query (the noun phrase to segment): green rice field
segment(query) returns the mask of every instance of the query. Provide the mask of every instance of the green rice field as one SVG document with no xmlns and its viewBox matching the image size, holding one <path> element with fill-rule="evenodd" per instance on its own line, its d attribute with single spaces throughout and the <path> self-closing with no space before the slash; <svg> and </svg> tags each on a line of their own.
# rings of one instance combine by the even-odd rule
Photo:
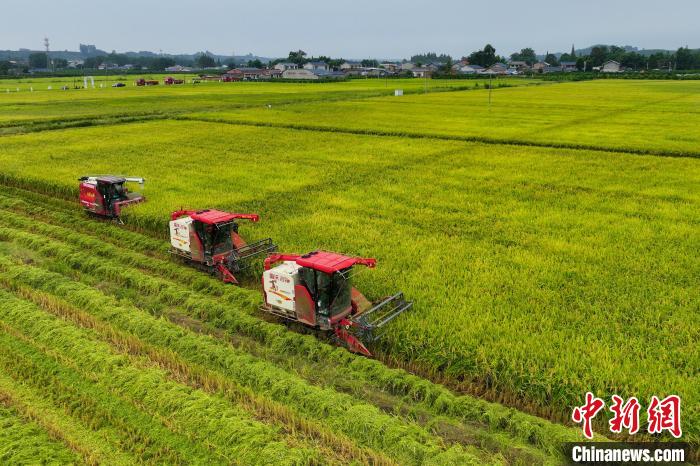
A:
<svg viewBox="0 0 700 466">
<path fill-rule="evenodd" d="M 0 374 L 0 436 L 17 447 L 0 451 L 0 461 L 37 457 L 49 462 L 145 463 L 424 464 L 560 464 L 562 442 L 582 438 L 570 415 L 589 390 L 601 398 L 638 396 L 644 407 L 652 395 L 682 397 L 684 438 L 697 451 L 700 422 L 700 295 L 698 291 L 700 236 L 700 82 L 608 80 L 561 84 L 501 79 L 490 92 L 480 80 L 418 80 L 361 80 L 336 83 L 215 83 L 165 87 L 0 93 Z M 356 285 L 372 299 L 402 290 L 415 307 L 393 322 L 374 350 L 377 359 L 359 358 L 315 335 L 301 334 L 259 314 L 258 269 L 240 287 L 226 286 L 167 257 L 167 214 L 184 206 L 259 213 L 262 221 L 241 226 L 245 238 L 272 237 L 285 253 L 326 249 L 379 259 L 377 268 L 358 275 Z M 120 173 L 145 177 L 148 202 L 129 209 L 122 227 L 85 218 L 77 203 L 77 176 L 89 173 Z M 595 432 L 610 436 L 602 412 Z M 393 88 L 404 88 L 406 96 L 393 97 Z"/>
</svg>

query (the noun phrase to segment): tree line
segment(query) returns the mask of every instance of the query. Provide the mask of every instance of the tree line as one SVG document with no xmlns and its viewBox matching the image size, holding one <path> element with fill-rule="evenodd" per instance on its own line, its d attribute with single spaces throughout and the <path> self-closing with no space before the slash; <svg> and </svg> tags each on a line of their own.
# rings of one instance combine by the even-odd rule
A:
<svg viewBox="0 0 700 466">
<path fill-rule="evenodd" d="M 573 48 L 570 53 L 565 53 L 559 56 L 549 53 L 543 58 L 548 65 L 557 66 L 564 62 L 574 62 L 580 71 L 590 71 L 609 60 L 615 60 L 628 70 L 700 70 L 700 50 L 692 50 L 687 47 L 682 47 L 673 52 L 662 51 L 651 54 L 643 54 L 616 46 L 599 45 L 592 48 L 589 54 L 578 56 Z M 113 52 L 109 54 L 88 57 L 79 68 L 96 69 L 105 64 L 123 65 L 130 64 L 138 68 L 153 70 L 163 70 L 174 65 L 193 66 L 204 69 L 217 67 L 222 65 L 221 61 L 216 59 L 209 52 L 200 52 L 193 58 L 187 59 L 179 57 L 152 55 L 134 56 Z M 490 43 L 460 59 L 471 64 L 487 67 L 499 62 L 522 61 L 531 66 L 540 60 L 533 48 L 526 47 L 508 57 L 500 56 Z M 36 52 L 29 55 L 28 63 L 17 65 L 9 61 L 0 61 L 0 75 L 8 75 L 11 70 L 26 72 L 30 69 L 62 69 L 68 67 L 67 59 L 51 58 L 44 52 Z M 289 51 L 288 57 L 273 60 L 267 65 L 272 66 L 281 62 L 291 62 L 301 66 L 311 61 L 321 61 L 327 63 L 330 68 L 338 68 L 346 60 L 322 55 L 317 57 L 310 56 L 302 50 Z M 431 63 L 440 64 L 443 71 L 449 71 L 454 62 L 450 55 L 429 52 L 412 55 L 410 61 L 420 66 Z M 261 68 L 266 65 L 258 59 L 245 61 L 230 60 L 225 64 L 230 68 L 244 65 Z M 366 58 L 360 62 L 363 67 L 378 67 L 379 63 L 376 59 Z"/>
<path fill-rule="evenodd" d="M 600 45 L 592 48 L 588 55 L 577 55 L 573 47 L 570 53 L 563 53 L 558 58 L 555 54 L 547 53 L 542 60 L 552 66 L 558 66 L 563 62 L 576 63 L 577 68 L 582 71 L 590 71 L 594 67 L 602 66 L 606 61 L 613 60 L 618 62 L 625 68 L 635 70 L 655 69 L 670 70 L 700 70 L 700 50 L 692 50 L 687 47 L 682 47 L 674 52 L 656 52 L 652 54 L 643 54 L 633 51 L 629 51 L 621 47 Z M 462 57 L 463 61 L 484 67 L 488 67 L 500 62 L 505 63 L 509 61 L 522 61 L 531 66 L 540 60 L 533 48 L 524 48 L 517 52 L 511 54 L 508 58 L 498 55 L 496 49 L 490 44 L 486 44 L 484 48 Z M 445 66 L 453 63 L 453 59 L 450 55 L 431 52 L 412 56 L 411 61 L 418 64 L 441 63 Z"/>
</svg>

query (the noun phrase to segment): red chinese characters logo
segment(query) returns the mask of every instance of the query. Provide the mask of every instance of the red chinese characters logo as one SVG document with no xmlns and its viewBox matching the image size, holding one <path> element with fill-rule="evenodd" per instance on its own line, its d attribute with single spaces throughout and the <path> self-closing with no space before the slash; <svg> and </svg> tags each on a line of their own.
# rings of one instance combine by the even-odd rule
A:
<svg viewBox="0 0 700 466">
<path fill-rule="evenodd" d="M 609 422 L 611 432 L 616 433 L 621 433 L 623 428 L 628 429 L 629 434 L 636 434 L 639 430 L 639 414 L 641 406 L 636 397 L 632 397 L 623 405 L 623 399 L 616 395 L 612 395 L 613 404 L 610 408 L 614 415 L 612 419 Z"/>
<path fill-rule="evenodd" d="M 656 396 L 652 396 L 650 404 L 647 410 L 648 424 L 647 431 L 651 434 L 659 434 L 667 431 L 676 438 L 680 438 L 682 434 L 680 418 L 681 414 L 681 401 L 679 396 L 671 395 L 661 400 Z M 626 401 L 618 395 L 613 395 L 610 410 L 613 415 L 609 422 L 610 431 L 619 434 L 626 429 L 630 435 L 636 434 L 640 429 L 639 418 L 641 409 L 641 405 L 636 397 L 631 397 Z M 572 414 L 572 418 L 574 422 L 581 424 L 584 436 L 589 439 L 593 438 L 592 422 L 595 417 L 605 406 L 605 402 L 588 391 L 584 405 L 575 407 Z"/>
<path fill-rule="evenodd" d="M 680 438 L 682 434 L 680 419 L 680 397 L 675 395 L 671 395 L 660 401 L 658 397 L 653 396 L 649 407 L 647 411 L 648 417 L 648 432 L 652 434 L 661 433 L 666 429 L 676 438 Z"/>
<path fill-rule="evenodd" d="M 598 412 L 603 408 L 605 404 L 603 400 L 594 396 L 590 391 L 586 395 L 586 403 L 582 406 L 574 408 L 572 416 L 573 421 L 577 423 L 583 423 L 583 432 L 586 437 L 590 439 L 593 437 L 592 426 L 592 421 Z"/>
</svg>

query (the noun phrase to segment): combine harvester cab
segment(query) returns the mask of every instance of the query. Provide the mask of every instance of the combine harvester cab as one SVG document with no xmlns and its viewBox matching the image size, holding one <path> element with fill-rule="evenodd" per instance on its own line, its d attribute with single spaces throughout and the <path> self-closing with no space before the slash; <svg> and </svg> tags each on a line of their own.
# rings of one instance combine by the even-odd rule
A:
<svg viewBox="0 0 700 466">
<path fill-rule="evenodd" d="M 238 233 L 239 226 L 236 220 L 245 219 L 255 222 L 259 221 L 259 216 L 255 214 L 230 213 L 211 209 L 197 211 L 191 210 L 181 210 L 173 212 L 169 224 L 171 244 L 171 252 L 183 258 L 189 263 L 217 276 L 227 283 L 239 284 L 235 275 L 249 267 L 254 258 L 275 252 L 277 248 L 270 238 L 264 239 L 248 244 Z"/>
<path fill-rule="evenodd" d="M 316 251 L 305 255 L 276 254 L 266 258 L 263 276 L 263 311 L 324 331 L 332 331 L 340 342 L 350 350 L 368 356 L 372 356 L 366 345 L 378 340 L 382 329 L 391 321 L 412 307 L 412 302 L 407 302 L 401 292 L 375 303 L 370 302 L 362 293 L 352 286 L 351 280 L 354 266 L 359 265 L 375 268 L 376 259 L 352 257 L 325 251 Z M 278 262 L 282 263 L 273 267 Z"/>
<path fill-rule="evenodd" d="M 138 183 L 142 192 L 145 181 L 143 178 L 108 175 L 94 175 L 79 177 L 79 200 L 81 205 L 88 213 L 103 218 L 120 220 L 121 211 L 124 207 L 143 202 L 147 199 L 140 192 L 130 192 L 125 183 Z"/>
</svg>

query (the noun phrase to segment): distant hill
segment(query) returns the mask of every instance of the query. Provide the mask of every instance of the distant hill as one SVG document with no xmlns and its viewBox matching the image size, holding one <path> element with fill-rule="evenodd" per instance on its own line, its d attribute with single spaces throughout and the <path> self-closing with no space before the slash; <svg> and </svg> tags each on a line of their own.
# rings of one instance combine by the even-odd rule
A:
<svg viewBox="0 0 700 466">
<path fill-rule="evenodd" d="M 641 49 L 637 47 L 629 45 L 623 46 L 618 46 L 628 52 L 635 52 L 645 56 L 649 56 L 656 53 L 675 53 L 677 49 L 670 50 L 664 49 Z M 590 55 L 593 47 L 602 46 L 612 47 L 614 44 L 595 44 L 585 48 L 575 49 L 576 56 L 583 56 Z M 557 52 L 553 54 L 558 58 L 564 53 L 569 53 L 569 51 L 564 52 Z M 542 60 L 545 55 L 541 55 Z"/>
<path fill-rule="evenodd" d="M 118 54 L 133 57 L 154 57 L 161 56 L 171 58 L 175 60 L 192 61 L 200 54 L 199 52 L 191 54 L 179 54 L 157 53 L 149 51 L 129 51 L 127 52 L 117 52 Z M 78 51 L 58 50 L 49 52 L 52 58 L 60 58 L 68 60 L 83 59 L 93 56 L 102 55 L 109 55 L 110 52 L 108 52 L 97 49 L 89 53 L 85 53 Z M 0 50 L 0 60 L 24 60 L 28 59 L 29 55 L 36 52 L 43 53 L 45 50 L 41 50 L 19 49 L 21 50 Z M 258 56 L 251 53 L 244 55 L 221 55 L 209 53 L 215 60 L 219 60 L 223 63 L 233 60 L 240 62 L 258 59 L 263 62 L 270 62 L 270 58 Z"/>
</svg>

